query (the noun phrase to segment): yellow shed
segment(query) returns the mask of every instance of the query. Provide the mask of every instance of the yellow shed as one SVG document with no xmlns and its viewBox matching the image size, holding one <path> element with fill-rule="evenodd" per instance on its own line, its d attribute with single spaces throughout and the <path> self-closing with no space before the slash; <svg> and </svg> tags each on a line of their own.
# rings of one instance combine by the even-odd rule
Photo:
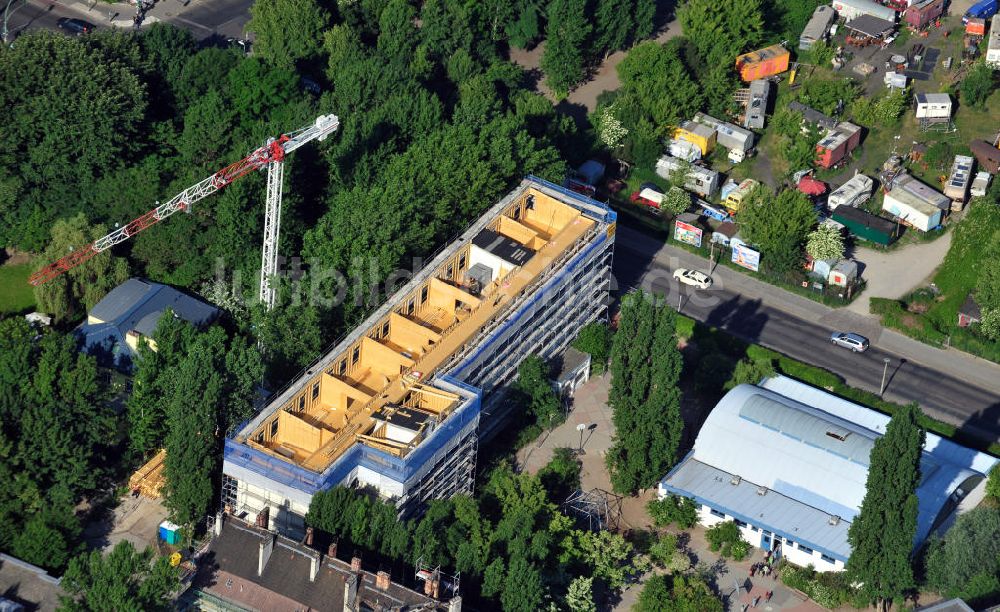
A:
<svg viewBox="0 0 1000 612">
<path fill-rule="evenodd" d="M 703 156 L 707 156 L 713 150 L 716 143 L 716 134 L 715 130 L 708 126 L 690 121 L 685 121 L 675 131 L 673 137 L 678 140 L 682 140 L 690 143 L 698 147 Z"/>
<path fill-rule="evenodd" d="M 740 183 L 736 189 L 729 193 L 723 203 L 726 208 L 735 213 L 740 211 L 744 199 L 759 183 L 752 179 L 747 179 Z"/>
</svg>

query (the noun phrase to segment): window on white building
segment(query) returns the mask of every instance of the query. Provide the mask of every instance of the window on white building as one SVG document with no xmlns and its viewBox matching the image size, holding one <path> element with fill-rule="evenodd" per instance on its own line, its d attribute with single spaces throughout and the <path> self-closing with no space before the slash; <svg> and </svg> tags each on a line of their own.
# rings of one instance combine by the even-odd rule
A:
<svg viewBox="0 0 1000 612">
<path fill-rule="evenodd" d="M 825 554 L 821 554 L 821 559 L 826 562 L 831 564 L 835 564 L 835 559 Z"/>
<path fill-rule="evenodd" d="M 710 514 L 717 517 L 721 518 L 725 518 L 725 514 L 713 508 L 709 508 Z"/>
<path fill-rule="evenodd" d="M 742 528 L 747 527 L 747 523 L 738 519 L 733 519 L 736 524 L 736 525 Z"/>
<path fill-rule="evenodd" d="M 807 547 L 800 543 L 798 545 L 798 549 L 804 553 L 811 555 L 812 555 L 814 551 L 810 548 Z"/>
</svg>

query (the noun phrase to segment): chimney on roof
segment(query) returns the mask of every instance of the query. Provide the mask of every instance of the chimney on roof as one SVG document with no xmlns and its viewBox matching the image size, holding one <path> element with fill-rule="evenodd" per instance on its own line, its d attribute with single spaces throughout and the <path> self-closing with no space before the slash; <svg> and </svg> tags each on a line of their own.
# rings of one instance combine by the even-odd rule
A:
<svg viewBox="0 0 1000 612">
<path fill-rule="evenodd" d="M 343 612 L 356 612 L 358 608 L 357 604 L 358 578 L 358 574 L 351 574 L 346 578 L 344 585 L 344 599 Z"/>
<path fill-rule="evenodd" d="M 257 575 L 261 576 L 267 564 L 273 550 L 275 536 L 272 534 L 268 534 L 263 536 L 259 544 L 258 566 Z"/>
<path fill-rule="evenodd" d="M 321 561 L 319 552 L 315 552 L 310 555 L 310 572 L 309 576 L 310 582 L 314 582 L 318 573 L 320 566 Z"/>
<path fill-rule="evenodd" d="M 379 571 L 376 576 L 376 588 L 385 591 L 389 589 L 390 583 L 390 578 L 388 572 L 384 571 Z"/>
<path fill-rule="evenodd" d="M 353 556 L 351 560 L 351 570 L 354 572 L 361 572 L 361 558 L 357 556 Z"/>
<path fill-rule="evenodd" d="M 313 527 L 307 527 L 306 529 L 304 543 L 307 546 L 313 546 L 313 538 L 314 534 Z"/>
<path fill-rule="evenodd" d="M 328 545 L 327 556 L 331 558 L 335 558 L 337 550 L 337 543 L 338 542 L 334 541 Z"/>
<path fill-rule="evenodd" d="M 436 599 L 439 597 L 440 583 L 440 579 L 436 576 L 424 581 L 424 594 L 429 597 Z"/>
<path fill-rule="evenodd" d="M 257 514 L 256 521 L 256 527 L 263 529 L 269 529 L 269 514 L 270 506 L 266 506 Z"/>
<path fill-rule="evenodd" d="M 462 608 L 462 600 L 461 596 L 455 596 L 449 601 L 448 606 L 448 612 L 461 612 Z"/>
</svg>

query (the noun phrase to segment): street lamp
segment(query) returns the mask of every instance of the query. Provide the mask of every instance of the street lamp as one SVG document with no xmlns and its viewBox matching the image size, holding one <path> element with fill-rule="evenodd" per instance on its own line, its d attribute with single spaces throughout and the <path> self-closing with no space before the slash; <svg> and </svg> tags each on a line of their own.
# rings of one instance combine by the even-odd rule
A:
<svg viewBox="0 0 1000 612">
<path fill-rule="evenodd" d="M 17 4 L 19 0 L 7 0 L 3 13 L 2 30 L 0 30 L 0 36 L 5 44 L 7 43 L 9 34 L 8 23 L 9 16 L 27 4 L 27 0 L 21 0 L 19 5 L 12 10 L 11 9 L 12 5 Z"/>
<path fill-rule="evenodd" d="M 883 360 L 884 366 L 882 378 L 879 395 L 880 397 L 883 395 L 886 383 L 887 368 L 890 362 L 890 358 L 886 357 Z"/>
<path fill-rule="evenodd" d="M 579 454 L 583 454 L 583 436 L 588 426 L 584 423 L 581 423 L 576 426 L 577 431 L 580 432 L 580 440 L 578 452 Z"/>
</svg>

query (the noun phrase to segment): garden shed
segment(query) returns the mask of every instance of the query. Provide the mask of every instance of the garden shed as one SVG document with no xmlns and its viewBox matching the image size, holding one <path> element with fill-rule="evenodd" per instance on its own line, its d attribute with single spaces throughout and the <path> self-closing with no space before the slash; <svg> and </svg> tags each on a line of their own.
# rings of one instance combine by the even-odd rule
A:
<svg viewBox="0 0 1000 612">
<path fill-rule="evenodd" d="M 981 310 L 971 292 L 966 298 L 958 312 L 957 319 L 957 325 L 960 327 L 966 327 L 981 320 Z"/>
</svg>

